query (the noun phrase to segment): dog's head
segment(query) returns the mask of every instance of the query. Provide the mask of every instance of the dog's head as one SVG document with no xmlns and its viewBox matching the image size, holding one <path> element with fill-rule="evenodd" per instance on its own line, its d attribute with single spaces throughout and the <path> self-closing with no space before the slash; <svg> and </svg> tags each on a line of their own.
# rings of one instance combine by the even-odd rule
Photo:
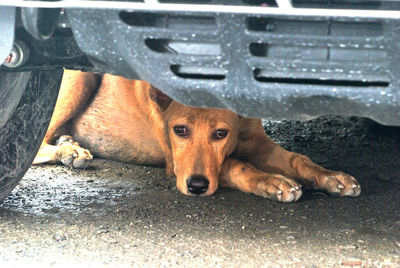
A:
<svg viewBox="0 0 400 268">
<path fill-rule="evenodd" d="M 159 106 L 163 116 L 164 126 L 164 136 L 167 144 L 170 164 L 171 168 L 177 179 L 177 188 L 183 193 L 187 195 L 211 195 L 218 189 L 218 178 L 225 158 L 233 152 L 236 146 L 239 128 L 239 116 L 229 110 L 215 109 L 194 108 L 183 105 L 171 100 L 164 94 L 153 88 L 150 92 L 150 96 Z"/>
</svg>

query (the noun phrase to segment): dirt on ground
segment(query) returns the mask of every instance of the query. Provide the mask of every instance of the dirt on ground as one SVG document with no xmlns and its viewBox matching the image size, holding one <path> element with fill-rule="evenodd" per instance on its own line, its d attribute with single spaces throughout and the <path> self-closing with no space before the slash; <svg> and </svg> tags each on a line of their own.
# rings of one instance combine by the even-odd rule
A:
<svg viewBox="0 0 400 268">
<path fill-rule="evenodd" d="M 206 198 L 184 196 L 176 189 L 174 181 L 165 177 L 163 169 L 139 166 L 97 159 L 85 170 L 75 170 L 61 166 L 36 166 L 31 168 L 18 186 L 0 207 L 0 267 L 141 267 L 145 266 L 154 267 L 327 267 L 400 267 L 400 128 L 382 126 L 370 120 L 357 118 L 325 117 L 307 122 L 276 122 L 265 121 L 266 133 L 287 149 L 308 155 L 312 160 L 330 169 L 341 170 L 358 178 L 362 187 L 362 195 L 357 198 L 338 198 L 329 196 L 322 192 L 307 191 L 297 203 L 286 204 L 275 202 L 231 189 L 219 189 L 215 195 Z"/>
</svg>

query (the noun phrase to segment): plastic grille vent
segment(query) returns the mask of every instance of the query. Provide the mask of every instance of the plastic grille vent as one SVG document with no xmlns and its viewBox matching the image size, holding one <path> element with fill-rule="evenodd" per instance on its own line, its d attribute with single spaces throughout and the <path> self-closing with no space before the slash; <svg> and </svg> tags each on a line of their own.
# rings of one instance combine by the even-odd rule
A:
<svg viewBox="0 0 400 268">
<path fill-rule="evenodd" d="M 193 4 L 224 5 L 230 5 L 249 6 L 260 6 L 277 7 L 277 4 L 275 0 L 223 0 L 160 0 L 157 2 L 164 3 L 185 4 Z"/>
<path fill-rule="evenodd" d="M 179 77 L 183 78 L 198 79 L 217 80 L 221 80 L 225 79 L 226 75 L 226 71 L 223 69 L 215 67 L 211 67 L 191 66 L 171 65 L 171 68 L 170 66 L 172 72 Z"/>
<path fill-rule="evenodd" d="M 123 11 L 119 15 L 122 21 L 131 26 L 146 27 L 166 28 L 171 29 L 188 29 L 192 28 L 204 30 L 212 30 L 217 28 L 215 17 L 201 16 L 192 16 L 176 15 L 158 14 L 146 12 L 127 12 Z"/>
<path fill-rule="evenodd" d="M 197 41 L 196 35 L 205 36 L 210 35 L 215 35 L 218 27 L 216 22 L 215 17 L 205 16 L 187 16 L 159 13 L 159 14 L 143 12 L 125 12 L 120 12 L 119 16 L 124 23 L 150 31 L 161 28 L 173 32 L 177 31 L 181 32 L 185 37 L 180 38 L 176 38 L 176 33 L 174 38 L 146 38 L 144 42 L 147 48 L 153 52 L 158 54 L 176 58 L 191 56 L 196 58 L 196 62 L 202 63 L 202 58 L 206 57 L 210 62 L 215 62 L 217 57 L 221 57 L 222 53 L 221 43 L 216 42 L 215 38 L 207 38 L 208 40 Z M 223 68 L 215 66 L 211 64 L 200 64 L 198 65 L 190 63 L 191 64 L 170 64 L 170 71 L 178 77 L 186 79 L 222 80 L 225 79 L 227 71 Z M 190 38 L 186 37 L 188 33 Z"/>
<path fill-rule="evenodd" d="M 221 48 L 220 44 L 216 43 L 195 42 L 179 41 L 174 41 L 166 39 L 146 39 L 145 43 L 147 47 L 156 52 L 162 53 L 175 54 L 198 55 L 208 55 L 212 56 L 212 55 L 216 56 L 221 54 Z"/>
<path fill-rule="evenodd" d="M 335 85 L 364 87 L 388 87 L 390 80 L 386 71 L 389 62 L 384 40 L 384 31 L 382 21 L 336 21 L 331 19 L 321 20 L 312 19 L 304 20 L 270 18 L 248 17 L 244 20 L 249 38 L 247 43 L 248 49 L 248 63 L 253 72 L 253 79 L 258 82 L 285 83 L 290 84 Z M 152 52 L 167 56 L 171 62 L 169 70 L 176 76 L 186 79 L 224 80 L 229 72 L 224 68 L 216 64 L 224 54 L 224 45 L 218 42 L 218 25 L 215 17 L 207 16 L 189 16 L 160 13 L 132 12 L 120 12 L 119 16 L 124 23 L 152 32 L 151 37 L 144 39 L 145 46 Z M 175 33 L 168 38 L 161 38 L 153 37 L 154 30 L 159 28 Z M 197 64 L 180 62 L 188 57 Z"/>
<path fill-rule="evenodd" d="M 375 10 L 400 10 L 400 2 L 391 0 L 292 0 L 292 6 L 300 8 L 311 8 L 346 9 L 354 9 Z"/>
<path fill-rule="evenodd" d="M 249 53 L 254 57 L 252 62 L 253 74 L 256 81 L 263 82 L 295 84 L 332 85 L 366 87 L 389 87 L 390 79 L 387 73 L 390 60 L 384 41 L 384 32 L 382 23 L 378 21 L 368 22 L 322 20 L 307 20 L 297 21 L 293 20 L 249 17 L 245 22 L 250 36 L 257 36 L 257 41 L 248 43 Z"/>
</svg>

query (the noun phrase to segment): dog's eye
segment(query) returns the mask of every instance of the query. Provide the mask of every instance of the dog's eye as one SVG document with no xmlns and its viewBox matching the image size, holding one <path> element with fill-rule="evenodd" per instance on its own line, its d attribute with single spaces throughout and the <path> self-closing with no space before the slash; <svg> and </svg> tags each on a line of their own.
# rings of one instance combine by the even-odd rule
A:
<svg viewBox="0 0 400 268">
<path fill-rule="evenodd" d="M 226 129 L 218 129 L 213 133 L 212 137 L 217 140 L 225 138 L 228 134 L 229 131 Z"/>
<path fill-rule="evenodd" d="M 182 125 L 177 125 L 179 126 L 174 126 L 173 128 L 174 132 L 176 135 L 184 137 L 188 135 L 188 130 L 186 126 Z"/>
</svg>

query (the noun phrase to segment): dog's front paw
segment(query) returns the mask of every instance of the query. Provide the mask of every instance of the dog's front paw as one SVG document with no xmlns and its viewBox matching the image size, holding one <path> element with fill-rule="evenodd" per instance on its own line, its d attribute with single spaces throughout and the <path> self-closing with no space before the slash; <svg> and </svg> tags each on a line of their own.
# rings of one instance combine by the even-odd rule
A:
<svg viewBox="0 0 400 268">
<path fill-rule="evenodd" d="M 65 165 L 70 167 L 77 168 L 77 169 L 86 167 L 89 162 L 94 158 L 88 150 L 76 145 L 70 145 L 66 144 L 61 146 L 60 147 L 58 151 L 57 149 L 57 159 Z"/>
<path fill-rule="evenodd" d="M 344 173 L 340 172 L 332 172 L 326 175 L 322 175 L 313 187 L 313 188 L 318 189 L 326 190 L 328 192 L 333 195 L 355 197 L 361 194 L 361 189 L 360 185 L 357 180 L 353 177 Z"/>
<path fill-rule="evenodd" d="M 72 137 L 66 135 L 61 137 L 57 142 L 57 146 L 60 148 L 57 151 L 57 159 L 62 163 L 67 166 L 75 168 L 83 168 L 87 166 L 87 165 L 93 158 L 92 154 L 88 150 L 83 148 L 76 142 L 72 140 Z"/>
<path fill-rule="evenodd" d="M 293 202 L 298 200 L 302 196 L 302 192 L 301 185 L 291 179 L 285 177 L 281 175 L 271 175 L 264 178 L 258 179 L 256 186 L 255 194 L 263 196 L 263 197 L 282 202 Z"/>
</svg>

